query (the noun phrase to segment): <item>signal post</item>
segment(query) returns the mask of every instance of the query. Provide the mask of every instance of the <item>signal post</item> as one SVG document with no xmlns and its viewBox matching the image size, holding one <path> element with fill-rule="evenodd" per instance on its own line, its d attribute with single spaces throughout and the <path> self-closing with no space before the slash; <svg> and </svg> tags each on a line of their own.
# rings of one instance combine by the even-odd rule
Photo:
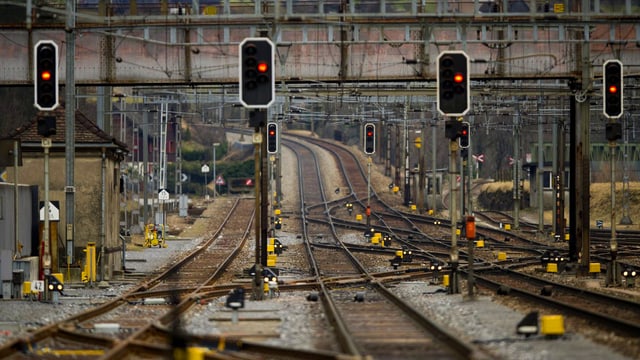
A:
<svg viewBox="0 0 640 360">
<path fill-rule="evenodd" d="M 603 114 L 610 120 L 606 125 L 606 137 L 609 143 L 611 155 L 610 158 L 611 176 L 611 217 L 610 260 L 607 267 L 606 278 L 606 286 L 618 286 L 621 282 L 620 276 L 621 272 L 617 258 L 618 245 L 616 231 L 616 216 L 615 177 L 615 151 L 617 146 L 617 142 L 622 136 L 622 129 L 621 124 L 615 120 L 619 118 L 624 114 L 624 100 L 623 96 L 624 84 L 624 76 L 623 65 L 621 61 L 614 59 L 603 62 L 603 82 L 602 86 L 603 96 Z"/>
<path fill-rule="evenodd" d="M 34 47 L 35 58 L 34 69 L 34 105 L 38 110 L 47 112 L 55 110 L 59 105 L 58 70 L 58 46 L 53 40 L 41 40 Z M 56 134 L 56 116 L 43 116 L 38 119 L 38 134 L 42 136 L 42 146 L 44 153 L 44 225 L 41 247 L 43 279 L 45 283 L 44 290 L 44 299 L 49 300 L 51 296 L 49 289 L 49 283 L 52 267 L 52 258 L 57 260 L 57 253 L 51 254 L 58 249 L 52 249 L 50 244 L 49 211 L 49 151 L 52 144 L 50 136 Z"/>
<path fill-rule="evenodd" d="M 463 116 L 470 110 L 470 82 L 468 77 L 469 71 L 469 59 L 466 53 L 462 51 L 444 51 L 437 58 L 437 106 L 439 113 L 449 118 L 445 125 L 445 135 L 449 140 L 449 178 L 451 191 L 450 200 L 451 244 L 450 258 L 451 268 L 449 294 L 459 294 L 459 276 L 458 272 L 459 254 L 457 240 L 457 227 L 458 223 L 456 203 L 456 190 L 455 185 L 457 181 L 457 158 L 459 148 L 465 148 L 469 146 L 469 124 L 461 121 Z"/>
<path fill-rule="evenodd" d="M 370 203 L 371 181 L 371 172 L 372 160 L 371 156 L 375 153 L 376 142 L 375 144 L 376 132 L 375 124 L 371 123 L 367 123 L 364 127 L 364 134 L 363 149 L 365 154 L 369 155 L 367 158 L 367 166 L 368 170 L 367 179 L 367 197 L 366 220 L 366 224 L 368 229 L 370 229 L 370 220 L 371 212 Z"/>
<path fill-rule="evenodd" d="M 268 177 L 262 175 L 267 168 L 267 151 L 273 150 L 271 143 L 267 144 L 264 139 L 269 139 L 267 131 L 267 111 L 275 100 L 274 47 L 273 41 L 265 37 L 245 38 L 239 45 L 239 100 L 245 108 L 254 109 L 250 113 L 249 125 L 254 128 L 253 140 L 254 146 L 256 187 L 255 188 L 256 201 L 255 208 L 255 236 L 256 240 L 255 253 L 255 270 L 253 286 L 253 297 L 257 300 L 262 300 L 264 296 L 263 290 L 264 286 L 263 273 L 267 266 L 268 214 Z M 271 128 L 277 132 L 277 125 L 275 129 Z"/>
</svg>

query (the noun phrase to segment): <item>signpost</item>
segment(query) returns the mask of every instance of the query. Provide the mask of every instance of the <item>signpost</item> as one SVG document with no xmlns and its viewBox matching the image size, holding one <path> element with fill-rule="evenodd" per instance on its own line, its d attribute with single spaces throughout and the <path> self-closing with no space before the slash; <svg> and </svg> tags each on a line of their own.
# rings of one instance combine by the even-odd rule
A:
<svg viewBox="0 0 640 360">
<path fill-rule="evenodd" d="M 201 171 L 204 175 L 204 189 L 205 199 L 208 199 L 207 184 L 207 174 L 210 170 L 209 166 L 205 164 L 201 167 Z"/>
</svg>

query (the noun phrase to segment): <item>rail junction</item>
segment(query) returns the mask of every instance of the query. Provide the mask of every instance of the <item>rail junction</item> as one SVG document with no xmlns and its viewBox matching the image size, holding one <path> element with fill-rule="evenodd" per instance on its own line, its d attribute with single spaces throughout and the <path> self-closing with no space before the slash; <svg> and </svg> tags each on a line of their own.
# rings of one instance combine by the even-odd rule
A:
<svg viewBox="0 0 640 360">
<path fill-rule="evenodd" d="M 564 284 L 557 274 L 574 274 L 580 278 L 599 277 L 601 263 L 607 272 L 607 285 L 632 284 L 639 268 L 637 231 L 603 233 L 592 228 L 589 207 L 593 131 L 608 145 L 612 175 L 619 155 L 614 150 L 624 142 L 624 156 L 637 119 L 640 29 L 640 8 L 630 0 L 556 1 L 348 1 L 272 1 L 194 0 L 185 4 L 169 1 L 26 1 L 1 1 L 0 45 L 4 50 L 0 67 L 0 85 L 27 88 L 36 82 L 34 68 L 39 40 L 54 42 L 60 50 L 59 76 L 66 123 L 66 172 L 74 174 L 74 111 L 80 105 L 95 102 L 97 127 L 129 144 L 128 122 L 160 128 L 159 190 L 166 195 L 167 161 L 167 122 L 177 119 L 252 129 L 255 159 L 255 197 L 240 194 L 216 229 L 202 234 L 204 242 L 167 270 L 155 273 L 114 300 L 35 330 L 0 347 L 0 356 L 11 358 L 74 356 L 111 358 L 164 357 L 207 357 L 340 358 L 491 358 L 501 351 L 453 332 L 398 289 L 422 282 L 455 296 L 466 291 L 469 299 L 488 293 L 514 298 L 541 319 L 541 325 L 517 325 L 517 336 L 549 339 L 565 336 L 563 322 L 582 329 L 595 322 L 595 333 L 612 332 L 614 346 L 626 356 L 638 356 L 638 294 L 623 295 Z M 450 189 L 449 219 L 425 214 L 426 160 L 420 155 L 418 211 L 405 211 L 410 202 L 409 127 L 432 128 L 433 158 L 444 121 L 464 121 L 477 136 L 501 128 L 513 128 L 514 215 L 478 213 L 477 238 L 471 206 L 465 205 L 465 170 L 459 171 L 457 160 L 465 158 L 454 138 L 442 142 L 449 150 L 449 184 L 461 174 L 463 186 Z M 328 337 L 306 348 L 286 344 L 266 345 L 253 333 L 192 334 L 187 330 L 190 319 L 198 318 L 198 305 L 223 301 L 235 325 L 246 303 L 278 300 L 283 293 L 305 294 L 307 302 L 322 304 L 322 319 L 312 330 Z M 532 175 L 542 204 L 544 168 L 552 171 L 555 199 L 553 224 L 520 222 L 520 183 L 524 181 L 521 131 L 525 124 L 535 125 L 538 138 Z M 267 38 L 274 46 L 274 102 L 259 110 L 242 101 L 242 47 L 247 38 Z M 462 51 L 469 57 L 470 110 L 451 117 L 439 110 L 439 57 L 442 51 Z M 285 126 L 320 121 L 342 125 L 375 124 L 380 142 L 364 157 L 335 142 L 285 133 Z M 614 59 L 624 66 L 624 114 L 616 118 L 605 114 L 604 65 Z M 392 185 L 403 186 L 403 207 L 380 194 L 370 182 L 374 159 L 384 164 L 383 176 L 391 177 L 392 162 L 395 167 Z M 299 241 L 293 262 L 276 236 L 282 226 L 281 205 L 288 201 L 290 225 Z M 64 186 L 66 242 L 73 249 L 75 219 L 73 176 Z M 330 154 L 338 169 L 327 182 L 317 153 Z M 267 152 L 267 122 L 278 126 L 279 149 Z M 284 191 L 281 178 L 294 172 L 298 182 Z M 281 166 L 284 148 L 297 166 Z M 565 184 L 568 189 L 569 227 L 565 227 Z M 275 261 L 292 261 L 290 267 L 278 268 Z M 176 200 L 182 189 L 176 180 Z M 501 226 L 514 223 L 515 232 Z M 550 231 L 559 238 L 541 237 Z M 175 179 L 182 173 L 176 162 Z"/>
</svg>

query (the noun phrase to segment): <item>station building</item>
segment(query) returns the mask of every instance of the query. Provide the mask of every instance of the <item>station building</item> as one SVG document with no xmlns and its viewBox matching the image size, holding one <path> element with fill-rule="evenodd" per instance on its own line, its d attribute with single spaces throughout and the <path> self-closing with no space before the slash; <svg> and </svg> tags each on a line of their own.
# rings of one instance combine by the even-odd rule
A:
<svg viewBox="0 0 640 360">
<path fill-rule="evenodd" d="M 86 262 L 85 249 L 89 243 L 94 243 L 98 254 L 97 275 L 100 281 L 108 281 L 122 265 L 122 243 L 119 237 L 120 183 L 120 165 L 128 151 L 127 146 L 102 130 L 86 116 L 79 111 L 75 112 L 75 135 L 74 186 L 70 190 L 74 191 L 73 255 L 69 262 L 67 244 L 69 238 L 66 217 L 66 193 L 65 110 L 61 105 L 55 111 L 37 114 L 30 122 L 6 134 L 0 134 L 0 138 L 5 145 L 19 141 L 21 167 L 5 166 L 8 185 L 0 187 L 0 205 L 4 216 L 0 216 L 0 278 L 3 284 L 3 298 L 7 295 L 10 282 L 16 282 L 14 273 L 16 268 L 28 266 L 21 263 L 36 257 L 42 272 L 42 243 L 45 188 L 45 155 L 42 143 L 43 135 L 38 130 L 38 120 L 49 115 L 49 123 L 41 122 L 40 126 L 54 126 L 48 158 L 49 180 L 48 199 L 53 206 L 50 210 L 50 226 L 51 272 L 64 274 L 66 281 L 80 281 L 82 270 Z M 14 209 L 14 183 L 16 168 L 19 193 L 18 210 Z M 33 274 L 34 269 L 26 269 L 28 274 L 23 280 L 38 278 L 38 273 Z M 15 237 L 15 226 L 16 222 L 19 228 L 17 241 Z M 19 222 L 15 221 L 17 211 Z"/>
</svg>

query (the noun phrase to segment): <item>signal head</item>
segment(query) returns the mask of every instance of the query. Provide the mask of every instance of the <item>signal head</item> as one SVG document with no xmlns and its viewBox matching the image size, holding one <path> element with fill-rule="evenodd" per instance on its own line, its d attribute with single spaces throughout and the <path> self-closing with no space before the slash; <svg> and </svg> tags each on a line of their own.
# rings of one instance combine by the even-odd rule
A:
<svg viewBox="0 0 640 360">
<path fill-rule="evenodd" d="M 623 64 L 618 60 L 608 60 L 603 65 L 603 114 L 608 118 L 618 118 L 622 116 L 623 112 Z"/>
<path fill-rule="evenodd" d="M 437 61 L 437 106 L 440 113 L 446 116 L 461 116 L 467 113 L 470 108 L 470 83 L 468 78 L 469 70 L 469 59 L 465 52 L 459 51 L 447 51 L 440 54 Z"/>
<path fill-rule="evenodd" d="M 278 127 L 277 123 L 268 123 L 267 126 L 267 152 L 270 153 L 277 153 L 278 151 L 279 144 L 278 143 Z"/>
<path fill-rule="evenodd" d="M 267 38 L 247 38 L 239 44 L 239 75 L 240 101 L 246 108 L 268 108 L 275 100 L 275 74 L 273 73 L 274 55 L 274 44 Z"/>
<path fill-rule="evenodd" d="M 367 123 L 366 125 L 365 123 L 364 134 L 364 150 L 365 154 L 371 154 L 375 153 L 375 125 L 371 123 Z"/>
<path fill-rule="evenodd" d="M 58 49 L 56 43 L 50 40 L 44 40 L 38 42 L 35 46 L 34 51 L 35 55 L 34 68 L 34 105 L 38 110 L 47 111 L 53 110 L 59 105 L 58 98 L 58 77 L 57 73 L 58 61 Z"/>
</svg>

